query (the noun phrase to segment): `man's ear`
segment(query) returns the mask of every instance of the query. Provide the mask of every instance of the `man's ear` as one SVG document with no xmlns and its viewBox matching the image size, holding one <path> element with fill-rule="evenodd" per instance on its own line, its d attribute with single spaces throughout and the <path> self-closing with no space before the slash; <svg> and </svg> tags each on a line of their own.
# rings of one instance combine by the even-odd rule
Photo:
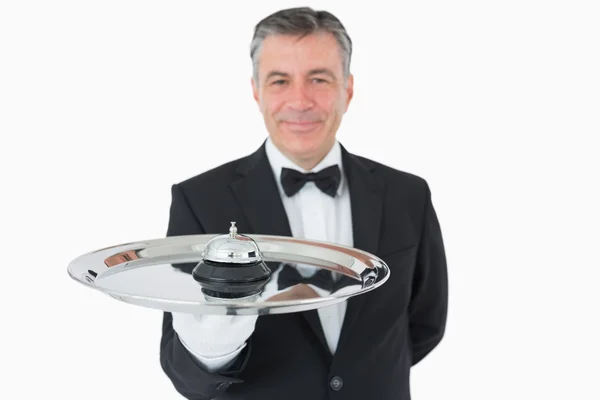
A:
<svg viewBox="0 0 600 400">
<path fill-rule="evenodd" d="M 258 90 L 258 85 L 255 81 L 253 77 L 251 79 L 251 83 L 253 92 L 253 96 L 257 104 L 260 106 L 260 102 Z"/>
<path fill-rule="evenodd" d="M 354 82 L 354 78 L 352 74 L 349 74 L 347 81 L 347 84 L 345 89 L 346 93 L 347 100 L 346 101 L 345 111 L 347 111 L 349 107 L 351 101 L 353 97 L 354 92 L 353 87 Z"/>
</svg>

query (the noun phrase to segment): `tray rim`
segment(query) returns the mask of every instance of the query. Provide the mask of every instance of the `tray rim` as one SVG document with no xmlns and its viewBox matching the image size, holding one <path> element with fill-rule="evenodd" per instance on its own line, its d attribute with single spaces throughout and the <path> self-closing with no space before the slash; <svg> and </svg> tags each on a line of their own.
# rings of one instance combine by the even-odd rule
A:
<svg viewBox="0 0 600 400">
<path fill-rule="evenodd" d="M 324 307 L 345 301 L 352 297 L 364 294 L 378 288 L 388 281 L 391 273 L 389 266 L 378 256 L 354 247 L 326 241 L 304 239 L 287 236 L 264 234 L 243 234 L 256 241 L 259 248 L 263 242 L 278 243 L 292 242 L 298 244 L 323 248 L 349 256 L 355 262 L 357 258 L 341 250 L 345 250 L 351 253 L 359 254 L 371 261 L 371 268 L 377 271 L 380 276 L 371 286 L 361 288 L 359 291 L 338 296 L 333 295 L 306 299 L 278 301 L 264 301 L 248 303 L 233 302 L 229 303 L 204 303 L 200 305 L 198 301 L 162 298 L 121 292 L 100 287 L 95 284 L 95 277 L 91 282 L 81 279 L 74 275 L 74 268 L 85 259 L 99 253 L 108 251 L 112 249 L 122 248 L 121 252 L 145 248 L 165 246 L 171 243 L 181 242 L 180 245 L 204 245 L 212 238 L 221 234 L 216 233 L 206 234 L 178 235 L 123 243 L 105 247 L 84 253 L 71 260 L 67 266 L 68 275 L 78 283 L 112 297 L 117 300 L 127 303 L 168 312 L 177 308 L 186 308 L 203 309 L 198 313 L 213 314 L 228 314 L 249 315 L 274 314 L 305 311 Z M 109 267 L 105 272 L 112 270 L 112 274 L 122 272 L 127 262 Z M 167 263 L 163 261 L 154 264 L 140 266 L 143 267 Z M 268 257 L 264 257 L 268 261 L 277 261 Z M 197 258 L 201 254 L 196 251 Z"/>
</svg>

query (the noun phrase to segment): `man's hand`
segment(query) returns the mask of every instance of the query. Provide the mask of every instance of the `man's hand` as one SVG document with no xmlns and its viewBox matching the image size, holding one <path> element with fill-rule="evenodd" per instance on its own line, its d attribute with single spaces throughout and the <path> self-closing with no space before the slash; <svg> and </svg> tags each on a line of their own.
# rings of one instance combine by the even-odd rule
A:
<svg viewBox="0 0 600 400">
<path fill-rule="evenodd" d="M 182 344 L 195 355 L 206 358 L 215 358 L 225 356 L 231 354 L 240 349 L 250 336 L 253 333 L 258 316 L 200 315 L 185 313 L 173 313 L 173 328 L 177 333 Z"/>
</svg>

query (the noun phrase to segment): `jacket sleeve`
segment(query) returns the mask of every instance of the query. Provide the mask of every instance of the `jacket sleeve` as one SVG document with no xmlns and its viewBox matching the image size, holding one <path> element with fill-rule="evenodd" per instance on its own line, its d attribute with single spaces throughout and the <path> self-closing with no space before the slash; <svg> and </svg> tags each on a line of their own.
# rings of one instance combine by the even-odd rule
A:
<svg viewBox="0 0 600 400">
<path fill-rule="evenodd" d="M 227 369 L 217 372 L 211 373 L 200 366 L 182 344 L 173 328 L 171 312 L 164 312 L 163 316 L 162 333 L 160 344 L 160 363 L 163 370 L 171 381 L 177 391 L 186 398 L 192 400 L 207 400 L 212 399 L 226 391 L 231 384 L 243 382 L 237 377 L 244 368 L 251 348 L 250 339 L 247 345 L 237 359 Z M 172 198 L 167 236 L 202 234 L 205 232 L 192 212 L 188 202 L 178 185 L 173 185 L 171 190 Z"/>
<path fill-rule="evenodd" d="M 429 354 L 441 341 L 445 331 L 447 317 L 448 299 L 448 280 L 447 265 L 443 241 L 439 222 L 431 200 L 431 192 L 426 184 L 426 197 L 421 234 L 413 280 L 411 302 L 409 307 L 410 323 L 410 334 L 413 354 L 412 365 L 416 364 Z"/>
</svg>

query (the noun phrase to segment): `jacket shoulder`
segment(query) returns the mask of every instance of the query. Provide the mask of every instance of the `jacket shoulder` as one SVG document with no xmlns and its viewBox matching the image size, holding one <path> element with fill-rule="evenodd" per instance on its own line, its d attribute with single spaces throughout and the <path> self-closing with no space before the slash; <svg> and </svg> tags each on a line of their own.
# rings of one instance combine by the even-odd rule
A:
<svg viewBox="0 0 600 400">
<path fill-rule="evenodd" d="M 427 194 L 429 191 L 429 186 L 426 179 L 416 174 L 401 170 L 363 156 L 355 155 L 353 156 L 355 157 L 369 169 L 370 169 L 376 178 L 387 186 L 393 188 L 398 188 L 404 192 L 415 194 Z"/>
<path fill-rule="evenodd" d="M 175 184 L 175 185 L 180 187 L 184 192 L 196 188 L 201 188 L 208 187 L 216 189 L 221 188 L 226 186 L 238 177 L 238 172 L 239 166 L 246 162 L 250 156 L 245 156 L 240 158 L 224 163 L 196 175 L 183 180 Z"/>
</svg>

